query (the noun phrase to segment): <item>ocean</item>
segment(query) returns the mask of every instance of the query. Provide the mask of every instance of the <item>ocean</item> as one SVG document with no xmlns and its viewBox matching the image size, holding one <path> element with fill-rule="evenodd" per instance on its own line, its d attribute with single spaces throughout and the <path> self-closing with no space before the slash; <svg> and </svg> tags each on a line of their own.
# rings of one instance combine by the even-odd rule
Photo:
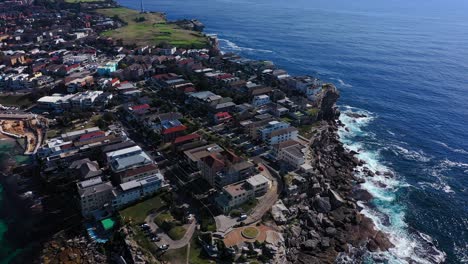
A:
<svg viewBox="0 0 468 264">
<path fill-rule="evenodd" d="M 340 107 L 343 113 L 341 119 L 349 129 L 340 131 L 341 140 L 349 148 L 360 152 L 359 156 L 374 171 L 391 171 L 396 176 L 388 178 L 381 174 L 368 179 L 364 186 L 374 197 L 370 204 L 363 204 L 363 212 L 374 220 L 378 228 L 388 233 L 395 247 L 381 257 L 388 263 L 468 263 L 468 118 L 468 1 L 454 0 L 395 0 L 391 1 L 365 0 L 289 0 L 144 0 L 145 10 L 166 12 L 169 19 L 196 18 L 206 24 L 206 32 L 219 34 L 222 50 L 235 52 L 248 58 L 269 60 L 293 74 L 308 74 L 336 84 L 341 92 Z M 140 9 L 140 1 L 120 0 L 120 5 Z M 364 113 L 364 118 L 351 118 L 347 113 Z"/>
<path fill-rule="evenodd" d="M 17 246 L 6 238 L 5 235 L 9 228 L 9 224 L 14 222 L 17 218 L 17 212 L 13 210 L 6 205 L 9 201 L 8 197 L 5 193 L 4 188 L 0 182 L 0 264 L 5 264 L 9 263 L 12 259 L 23 251 L 23 249 Z M 2 163 L 8 159 L 13 158 L 16 163 L 20 164 L 29 160 L 29 158 L 22 155 L 18 152 L 21 151 L 14 139 L 6 139 L 0 136 L 0 163 Z"/>
</svg>

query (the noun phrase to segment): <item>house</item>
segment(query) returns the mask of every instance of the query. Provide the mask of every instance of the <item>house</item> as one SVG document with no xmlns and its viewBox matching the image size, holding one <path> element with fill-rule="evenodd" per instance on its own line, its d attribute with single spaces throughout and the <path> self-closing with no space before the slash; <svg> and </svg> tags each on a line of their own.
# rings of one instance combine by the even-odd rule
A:
<svg viewBox="0 0 468 264">
<path fill-rule="evenodd" d="M 294 140 L 288 140 L 272 145 L 272 155 L 279 161 L 285 162 L 287 164 L 296 169 L 299 169 L 305 162 L 305 157 L 306 147 L 298 142 Z"/>
<path fill-rule="evenodd" d="M 268 137 L 265 141 L 266 142 L 270 145 L 272 145 L 283 142 L 289 140 L 296 140 L 298 137 L 298 129 L 294 127 L 289 127 L 280 129 L 271 132 Z"/>
<path fill-rule="evenodd" d="M 267 95 L 255 95 L 252 101 L 252 105 L 255 107 L 259 107 L 267 104 L 270 103 L 270 97 Z"/>
<path fill-rule="evenodd" d="M 230 151 L 225 150 L 220 152 L 210 154 L 200 159 L 200 169 L 202 177 L 212 186 L 220 188 L 228 184 L 242 180 L 248 177 L 253 172 L 254 166 L 251 162 L 244 160 Z"/>
<path fill-rule="evenodd" d="M 97 73 L 102 76 L 107 76 L 116 71 L 118 67 L 118 62 L 116 61 L 109 61 L 104 64 L 100 65 L 97 69 Z"/>
<path fill-rule="evenodd" d="M 187 162 L 193 169 L 201 169 L 201 160 L 206 157 L 212 154 L 215 154 L 223 151 L 223 148 L 216 144 L 211 144 L 203 146 L 202 146 L 184 151 L 184 155 Z"/>
<path fill-rule="evenodd" d="M 290 127 L 290 124 L 289 123 L 277 121 L 276 120 L 274 121 L 270 121 L 266 126 L 262 127 L 258 130 L 259 135 L 262 140 L 262 141 L 267 142 L 272 132 L 277 130 L 286 128 Z"/>
<path fill-rule="evenodd" d="M 127 107 L 126 109 L 129 114 L 127 117 L 128 120 L 142 120 L 147 113 L 149 113 L 151 108 L 149 104 L 143 104 L 139 105 L 132 105 Z"/>
<path fill-rule="evenodd" d="M 193 142 L 198 141 L 202 138 L 201 137 L 199 134 L 193 133 L 195 134 L 191 134 L 183 136 L 178 137 L 173 141 L 173 145 L 176 147 L 182 145 Z"/>
<path fill-rule="evenodd" d="M 214 120 L 215 124 L 225 123 L 230 121 L 232 120 L 232 116 L 227 112 L 219 112 L 214 115 Z"/>
<path fill-rule="evenodd" d="M 95 101 L 105 92 L 101 91 L 87 91 L 85 92 L 79 93 L 74 96 L 70 98 L 70 101 L 72 109 L 79 110 L 86 110 L 94 107 L 95 103 Z"/>
<path fill-rule="evenodd" d="M 238 207 L 244 203 L 263 195 L 268 191 L 269 187 L 269 181 L 264 175 L 258 174 L 244 181 L 239 182 L 225 186 L 222 190 L 221 194 L 215 198 L 216 203 L 221 210 L 225 213 L 227 213 L 233 209 Z"/>
<path fill-rule="evenodd" d="M 71 163 L 72 164 L 68 167 L 72 175 L 76 176 L 79 178 L 84 180 L 96 177 L 101 175 L 102 174 L 102 170 L 101 170 L 99 165 L 96 161 L 92 161 L 88 158 L 84 158 L 75 161 Z"/>
</svg>

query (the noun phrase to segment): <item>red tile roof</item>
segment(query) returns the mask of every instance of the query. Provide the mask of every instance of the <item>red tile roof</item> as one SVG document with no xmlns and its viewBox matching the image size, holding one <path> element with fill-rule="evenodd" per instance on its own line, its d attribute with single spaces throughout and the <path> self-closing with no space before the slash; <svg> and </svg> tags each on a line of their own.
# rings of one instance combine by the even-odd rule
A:
<svg viewBox="0 0 468 264">
<path fill-rule="evenodd" d="M 95 131 L 97 132 L 93 132 L 82 135 L 79 139 L 79 141 L 87 140 L 99 137 L 105 136 L 105 132 L 103 131 Z"/>
<path fill-rule="evenodd" d="M 132 106 L 131 109 L 132 107 L 132 111 L 137 111 L 146 110 L 150 108 L 151 107 L 147 104 L 143 104 L 143 105 Z"/>
<path fill-rule="evenodd" d="M 219 75 L 218 74 L 217 79 L 223 80 L 221 79 L 226 79 L 234 77 L 233 76 L 233 75 L 227 73 L 225 74 Z"/>
<path fill-rule="evenodd" d="M 177 132 L 183 131 L 187 129 L 188 128 L 184 125 L 181 125 L 173 127 L 163 130 L 163 134 L 165 135 Z"/>
<path fill-rule="evenodd" d="M 72 143 L 68 143 L 70 144 L 62 145 L 60 148 L 63 150 L 69 149 L 73 147 L 73 144 Z"/>
<path fill-rule="evenodd" d="M 149 164 L 144 166 L 143 166 L 132 169 L 127 170 L 120 173 L 119 172 L 119 176 L 123 178 L 127 177 L 131 177 L 137 175 L 153 171 L 155 171 L 159 168 L 154 164 Z"/>
<path fill-rule="evenodd" d="M 195 89 L 197 88 L 192 87 L 194 86 L 188 86 L 190 87 L 186 87 L 184 90 L 184 93 L 189 93 L 198 91 Z"/>
<path fill-rule="evenodd" d="M 227 112 L 218 112 L 220 113 L 216 113 L 215 116 L 218 118 L 231 118 L 232 116 Z"/>
<path fill-rule="evenodd" d="M 200 138 L 200 135 L 196 134 L 190 134 L 188 135 L 183 136 L 179 137 L 178 137 L 174 140 L 174 144 L 177 144 Z"/>
</svg>

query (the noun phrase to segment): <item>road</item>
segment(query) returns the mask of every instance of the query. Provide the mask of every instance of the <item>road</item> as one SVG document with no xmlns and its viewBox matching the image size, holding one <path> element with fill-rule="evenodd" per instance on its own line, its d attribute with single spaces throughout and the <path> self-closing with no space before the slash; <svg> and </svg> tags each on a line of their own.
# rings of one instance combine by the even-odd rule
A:
<svg viewBox="0 0 468 264">
<path fill-rule="evenodd" d="M 254 223 L 261 220 L 263 216 L 267 213 L 276 202 L 278 200 L 280 192 L 278 186 L 278 180 L 274 177 L 272 175 L 269 168 L 260 162 L 258 165 L 264 168 L 266 168 L 260 173 L 264 176 L 270 180 L 270 187 L 268 191 L 260 200 L 256 207 L 252 211 L 245 222 L 246 225 Z"/>
<path fill-rule="evenodd" d="M 158 246 L 161 245 L 165 244 L 169 245 L 169 249 L 178 249 L 183 247 L 190 243 L 192 237 L 194 233 L 196 226 L 196 221 L 195 221 L 190 224 L 184 225 L 187 231 L 186 232 L 183 238 L 179 240 L 172 240 L 159 226 L 155 224 L 154 220 L 155 218 L 159 213 L 155 213 L 147 216 L 145 220 L 146 224 L 150 226 L 152 232 L 153 232 L 158 235 L 161 239 L 162 240 L 156 243 Z"/>
<path fill-rule="evenodd" d="M 265 169 L 260 173 L 270 180 L 270 187 L 266 194 L 259 199 L 257 206 L 253 208 L 248 218 L 244 221 L 245 225 L 249 225 L 257 222 L 261 220 L 264 215 L 268 212 L 278 199 L 282 189 L 282 185 L 278 185 L 278 181 L 276 177 L 280 177 L 273 169 L 266 166 L 262 163 L 257 164 Z M 236 218 L 232 218 L 224 215 L 219 216 L 215 217 L 216 224 L 218 232 L 226 234 L 231 231 L 233 227 L 239 223 Z M 275 175 L 273 177 L 272 173 Z"/>
</svg>

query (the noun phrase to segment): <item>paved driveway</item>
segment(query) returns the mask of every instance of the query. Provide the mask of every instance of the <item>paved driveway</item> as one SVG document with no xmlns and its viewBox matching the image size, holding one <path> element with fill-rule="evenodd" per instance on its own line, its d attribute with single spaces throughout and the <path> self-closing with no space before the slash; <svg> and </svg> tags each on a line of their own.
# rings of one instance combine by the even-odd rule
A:
<svg viewBox="0 0 468 264">
<path fill-rule="evenodd" d="M 190 241 L 194 233 L 196 226 L 196 221 L 195 221 L 190 224 L 184 225 L 186 232 L 183 238 L 179 240 L 172 240 L 154 221 L 155 217 L 160 213 L 155 213 L 147 216 L 145 220 L 146 224 L 148 224 L 153 232 L 158 235 L 161 239 L 162 240 L 156 243 L 158 246 L 161 245 L 165 244 L 169 245 L 169 249 L 176 249 L 181 248 L 185 246 L 190 243 Z"/>
<path fill-rule="evenodd" d="M 265 169 L 260 173 L 270 180 L 270 187 L 267 193 L 262 197 L 260 199 L 256 207 L 252 211 L 245 222 L 246 224 L 250 224 L 259 221 L 271 208 L 275 204 L 279 197 L 278 186 L 278 182 L 276 178 L 271 175 L 269 168 L 264 165 L 260 163 L 258 164 Z"/>
</svg>

